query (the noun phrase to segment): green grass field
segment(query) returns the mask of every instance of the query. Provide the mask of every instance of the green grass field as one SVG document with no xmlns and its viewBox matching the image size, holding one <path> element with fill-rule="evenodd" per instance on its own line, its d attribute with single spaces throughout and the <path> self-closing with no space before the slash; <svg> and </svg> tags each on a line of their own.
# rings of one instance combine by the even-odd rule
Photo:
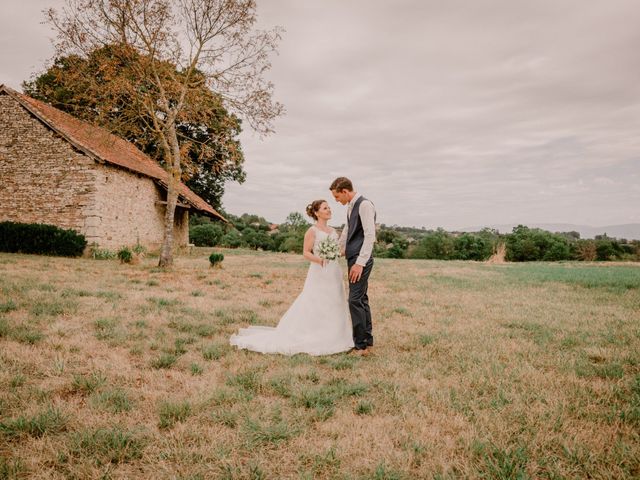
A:
<svg viewBox="0 0 640 480">
<path fill-rule="evenodd" d="M 301 479 L 487 479 L 640 478 L 640 266 L 627 264 L 489 264 L 378 259 L 370 283 L 376 353 L 364 359 L 347 354 L 324 357 L 263 355 L 230 349 L 226 339 L 240 327 L 252 324 L 274 325 L 302 288 L 308 264 L 299 256 L 226 250 L 222 269 L 208 268 L 208 249 L 201 249 L 177 260 L 173 271 L 156 269 L 154 258 L 135 266 L 106 261 L 0 254 L 0 478 Z"/>
</svg>

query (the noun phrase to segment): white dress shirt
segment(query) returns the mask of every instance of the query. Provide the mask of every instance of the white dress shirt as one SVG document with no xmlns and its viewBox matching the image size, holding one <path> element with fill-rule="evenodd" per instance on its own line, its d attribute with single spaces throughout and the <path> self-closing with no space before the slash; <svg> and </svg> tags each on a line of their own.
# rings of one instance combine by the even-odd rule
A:
<svg viewBox="0 0 640 480">
<path fill-rule="evenodd" d="M 375 208 L 371 201 L 364 199 L 359 206 L 359 213 L 364 233 L 364 241 L 358 257 L 355 263 L 364 267 L 370 258 L 372 253 L 374 244 L 376 239 L 375 220 Z M 343 252 L 346 248 L 346 244 L 348 236 L 349 221 L 347 221 L 339 239 L 339 246 Z M 348 220 L 355 203 L 362 195 L 357 192 L 348 205 L 347 216 Z"/>
</svg>

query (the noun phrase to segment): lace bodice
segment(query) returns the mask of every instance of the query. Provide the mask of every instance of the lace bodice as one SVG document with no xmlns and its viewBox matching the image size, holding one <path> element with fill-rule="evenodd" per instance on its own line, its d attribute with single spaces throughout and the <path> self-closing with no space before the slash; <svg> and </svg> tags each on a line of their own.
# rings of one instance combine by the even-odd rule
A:
<svg viewBox="0 0 640 480">
<path fill-rule="evenodd" d="M 330 233 L 324 232 L 326 231 L 321 230 L 314 225 L 312 227 L 315 232 L 315 236 L 313 250 L 314 255 L 318 255 L 318 249 L 319 243 L 328 237 L 333 238 L 337 243 L 338 239 L 338 236 L 335 230 L 331 229 Z"/>
</svg>

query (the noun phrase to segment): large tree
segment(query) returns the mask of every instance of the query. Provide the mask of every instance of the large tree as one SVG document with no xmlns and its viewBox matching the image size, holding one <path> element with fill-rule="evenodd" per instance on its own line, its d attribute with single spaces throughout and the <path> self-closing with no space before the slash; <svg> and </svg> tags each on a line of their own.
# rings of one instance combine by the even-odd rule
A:
<svg viewBox="0 0 640 480">
<path fill-rule="evenodd" d="M 85 57 L 73 55 L 56 58 L 46 72 L 23 84 L 24 91 L 32 97 L 46 102 L 77 117 L 103 127 L 134 144 L 151 157 L 164 164 L 164 155 L 156 133 L 149 126 L 153 123 L 148 112 L 139 109 L 127 86 L 129 78 L 133 76 L 130 70 L 140 59 L 130 62 L 128 57 L 140 55 L 125 45 L 110 45 L 95 50 Z M 182 179 L 194 191 L 218 210 L 222 207 L 221 202 L 226 181 L 244 182 L 245 176 L 243 168 L 244 157 L 238 137 L 241 131 L 240 119 L 226 110 L 220 97 L 203 83 L 193 91 L 193 104 L 185 111 L 176 127 L 183 158 Z M 174 65 L 174 75 L 180 75 Z"/>
<path fill-rule="evenodd" d="M 66 6 L 59 11 L 52 9 L 47 12 L 48 19 L 57 32 L 57 57 L 72 56 L 89 59 L 92 52 L 109 47 L 117 52 L 116 60 L 107 68 L 119 69 L 117 85 L 112 94 L 114 99 L 127 99 L 133 119 L 145 119 L 145 128 L 154 135 L 155 141 L 169 175 L 164 239 L 159 266 L 170 266 L 173 262 L 173 229 L 179 182 L 185 168 L 191 168 L 190 153 L 192 149 L 180 141 L 180 129 L 199 115 L 213 115 L 212 104 L 205 108 L 198 98 L 205 86 L 213 92 L 212 99 L 220 98 L 224 107 L 243 118 L 255 130 L 261 134 L 272 133 L 272 121 L 283 112 L 283 107 L 272 99 L 273 85 L 263 77 L 270 66 L 269 54 L 275 51 L 281 30 L 259 31 L 255 29 L 256 5 L 254 0 L 66 0 Z M 99 115 L 114 115 L 114 111 L 104 110 Z M 101 82 L 99 77 L 89 81 Z M 105 70 L 104 75 L 114 74 Z"/>
</svg>

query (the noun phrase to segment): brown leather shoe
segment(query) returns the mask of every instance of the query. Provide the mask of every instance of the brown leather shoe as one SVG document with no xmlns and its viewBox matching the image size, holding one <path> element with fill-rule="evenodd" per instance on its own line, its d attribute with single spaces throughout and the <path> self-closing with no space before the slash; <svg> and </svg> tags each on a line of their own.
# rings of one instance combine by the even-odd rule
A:
<svg viewBox="0 0 640 480">
<path fill-rule="evenodd" d="M 369 348 L 365 348 L 367 349 L 356 349 L 354 350 L 354 354 L 358 356 L 367 356 L 371 353 Z"/>
</svg>

